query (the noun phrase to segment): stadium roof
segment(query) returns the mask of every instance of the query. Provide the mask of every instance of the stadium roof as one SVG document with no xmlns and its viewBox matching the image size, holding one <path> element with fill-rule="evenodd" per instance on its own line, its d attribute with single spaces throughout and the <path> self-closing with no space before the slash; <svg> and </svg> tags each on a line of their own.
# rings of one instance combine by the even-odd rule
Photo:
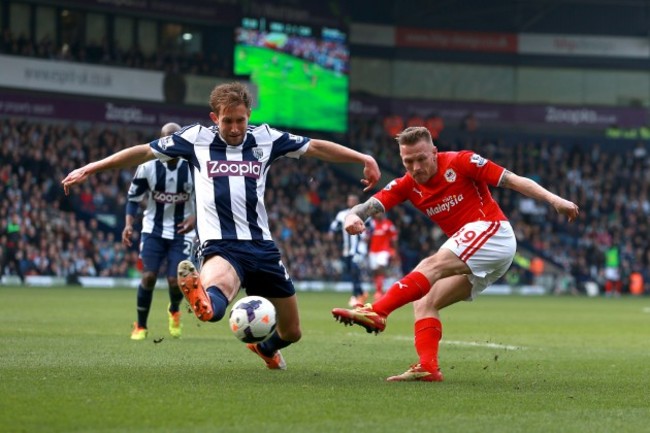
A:
<svg viewBox="0 0 650 433">
<path fill-rule="evenodd" d="M 353 22 L 377 23 L 413 27 L 504 32 L 551 33 L 635 36 L 648 36 L 650 28 L 650 2 L 645 0 L 442 0 L 438 1 L 422 0 L 357 0 L 347 4 Z"/>
</svg>

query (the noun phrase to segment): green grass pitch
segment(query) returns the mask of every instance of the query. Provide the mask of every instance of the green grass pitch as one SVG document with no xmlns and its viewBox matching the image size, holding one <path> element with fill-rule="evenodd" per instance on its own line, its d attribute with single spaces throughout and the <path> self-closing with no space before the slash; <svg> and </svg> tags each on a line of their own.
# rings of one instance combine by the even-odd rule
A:
<svg viewBox="0 0 650 433">
<path fill-rule="evenodd" d="M 287 371 L 270 371 L 233 336 L 225 323 L 204 324 L 185 313 L 183 339 L 173 340 L 166 334 L 166 290 L 156 290 L 147 341 L 135 342 L 128 338 L 135 313 L 135 291 L 126 289 L 32 288 L 0 287 L 0 432 L 373 432 L 648 432 L 650 359 L 650 298 L 596 299 L 559 297 L 480 297 L 474 302 L 455 305 L 443 312 L 444 338 L 441 348 L 441 364 L 447 380 L 442 383 L 386 383 L 385 376 L 401 372 L 416 359 L 412 343 L 412 322 L 410 306 L 392 314 L 386 332 L 378 336 L 334 322 L 328 310 L 347 303 L 346 293 L 299 293 L 304 340 L 282 351 L 289 366 Z"/>
</svg>

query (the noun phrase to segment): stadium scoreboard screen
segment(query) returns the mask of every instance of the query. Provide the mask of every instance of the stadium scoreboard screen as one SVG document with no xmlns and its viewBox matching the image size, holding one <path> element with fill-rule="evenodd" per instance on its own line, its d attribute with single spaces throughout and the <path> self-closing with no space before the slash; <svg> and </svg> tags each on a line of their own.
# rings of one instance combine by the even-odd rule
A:
<svg viewBox="0 0 650 433">
<path fill-rule="evenodd" d="M 273 126 L 322 131 L 343 132 L 347 130 L 349 69 L 349 50 L 346 32 L 338 28 L 291 23 L 261 18 L 244 18 L 240 27 L 236 28 L 234 70 L 235 75 L 246 76 L 258 87 L 257 107 L 253 112 L 251 119 L 252 124 L 268 123 Z"/>
</svg>

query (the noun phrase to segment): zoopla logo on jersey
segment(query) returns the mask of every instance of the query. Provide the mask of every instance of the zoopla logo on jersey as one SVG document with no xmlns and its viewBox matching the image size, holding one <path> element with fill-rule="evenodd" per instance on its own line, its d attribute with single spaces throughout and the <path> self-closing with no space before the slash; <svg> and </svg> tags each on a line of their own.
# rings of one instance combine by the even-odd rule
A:
<svg viewBox="0 0 650 433">
<path fill-rule="evenodd" d="M 241 176 L 259 179 L 260 178 L 262 169 L 262 163 L 258 161 L 225 161 L 207 161 L 207 173 L 209 177 L 237 176 Z"/>
<path fill-rule="evenodd" d="M 154 201 L 161 203 L 169 203 L 173 204 L 181 202 L 185 202 L 190 199 L 190 195 L 187 193 L 169 193 L 157 191 L 154 191 L 152 195 Z"/>
</svg>

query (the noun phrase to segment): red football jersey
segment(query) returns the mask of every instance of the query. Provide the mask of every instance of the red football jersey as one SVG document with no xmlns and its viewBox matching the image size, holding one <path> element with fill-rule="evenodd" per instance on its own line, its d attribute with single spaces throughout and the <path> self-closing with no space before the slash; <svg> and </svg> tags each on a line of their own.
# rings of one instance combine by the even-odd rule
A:
<svg viewBox="0 0 650 433">
<path fill-rule="evenodd" d="M 506 169 L 490 161 L 471 151 L 438 152 L 438 171 L 426 184 L 420 185 L 408 174 L 392 181 L 382 190 L 373 196 L 383 204 L 386 211 L 400 203 L 409 200 L 418 209 L 441 227 L 447 236 L 451 236 L 467 223 L 475 221 L 503 221 L 507 219 L 489 191 L 488 185 L 496 187 Z"/>
<path fill-rule="evenodd" d="M 371 225 L 372 230 L 370 239 L 369 252 L 373 252 L 388 251 L 392 253 L 394 241 L 397 239 L 397 229 L 391 220 L 384 218 L 383 220 L 373 219 Z"/>
</svg>

